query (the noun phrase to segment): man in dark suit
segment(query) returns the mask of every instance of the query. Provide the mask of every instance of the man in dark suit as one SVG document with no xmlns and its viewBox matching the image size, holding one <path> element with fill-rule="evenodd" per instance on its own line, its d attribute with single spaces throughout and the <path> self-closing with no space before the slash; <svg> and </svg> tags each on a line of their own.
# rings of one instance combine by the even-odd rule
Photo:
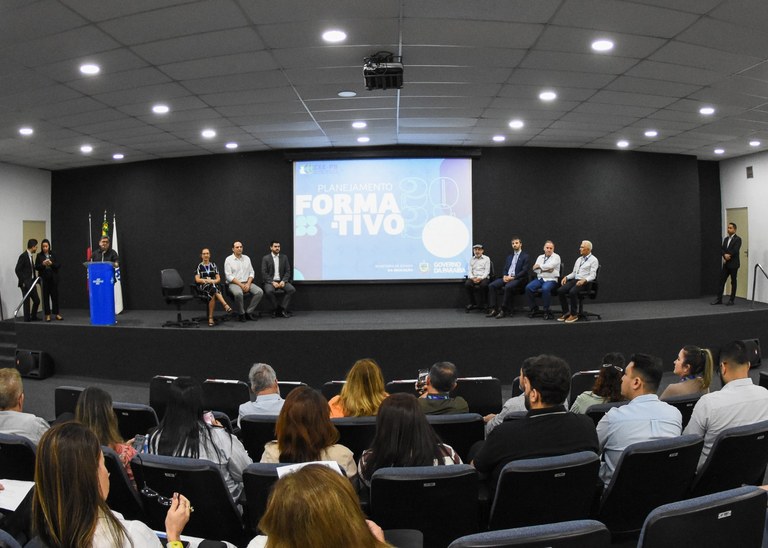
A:
<svg viewBox="0 0 768 548">
<path fill-rule="evenodd" d="M 290 283 L 292 276 L 292 271 L 288 258 L 284 255 L 280 254 L 281 247 L 279 241 L 272 241 L 270 247 L 271 252 L 262 258 L 261 269 L 264 286 L 264 293 L 273 306 L 273 317 L 281 316 L 285 318 L 290 317 L 289 306 L 292 295 L 295 293 L 295 287 Z M 283 290 L 282 302 L 278 302 L 277 290 Z"/>
<path fill-rule="evenodd" d="M 736 233 L 737 227 L 735 223 L 729 223 L 727 227 L 727 236 L 725 237 L 721 246 L 721 254 L 723 259 L 723 263 L 719 283 L 719 290 L 714 301 L 710 304 L 716 305 L 721 303 L 726 281 L 730 275 L 731 281 L 731 288 L 730 299 L 726 304 L 729 306 L 734 304 L 737 287 L 737 273 L 740 266 L 740 257 L 741 239 Z"/>
<path fill-rule="evenodd" d="M 492 281 L 489 285 L 488 293 L 489 299 L 489 310 L 486 317 L 504 318 L 513 314 L 513 298 L 516 288 L 525 286 L 530 268 L 530 260 L 528 254 L 522 250 L 522 241 L 517 236 L 510 241 L 513 251 L 506 259 L 502 277 Z M 497 291 L 503 287 L 503 297 L 501 307 L 497 307 Z"/>
<path fill-rule="evenodd" d="M 36 273 L 35 273 L 33 256 L 37 251 L 38 240 L 34 239 L 29 239 L 27 246 L 27 250 L 19 256 L 15 270 L 18 281 L 18 286 L 24 296 L 35 281 Z M 40 304 L 40 299 L 38 295 L 37 289 L 33 290 L 28 298 L 24 300 L 23 306 L 24 322 L 39 321 L 37 314 Z M 32 308 L 30 312 L 30 299 L 32 303 Z"/>
</svg>

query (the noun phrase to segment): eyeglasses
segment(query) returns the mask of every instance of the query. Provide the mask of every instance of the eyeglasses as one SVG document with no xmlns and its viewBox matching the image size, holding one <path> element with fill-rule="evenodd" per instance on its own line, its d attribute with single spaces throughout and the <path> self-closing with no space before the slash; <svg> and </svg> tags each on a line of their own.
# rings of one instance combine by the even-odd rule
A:
<svg viewBox="0 0 768 548">
<path fill-rule="evenodd" d="M 146 485 L 140 490 L 140 494 L 144 497 L 154 500 L 159 504 L 165 507 L 170 507 L 173 502 L 172 498 L 165 497 L 161 495 Z M 194 507 L 190 506 L 190 512 L 194 512 Z"/>
<path fill-rule="evenodd" d="M 616 369 L 619 372 L 623 373 L 624 371 L 624 369 L 620 367 L 613 364 L 607 363 L 603 363 L 601 367 L 604 368 L 608 368 L 612 367 Z"/>
</svg>

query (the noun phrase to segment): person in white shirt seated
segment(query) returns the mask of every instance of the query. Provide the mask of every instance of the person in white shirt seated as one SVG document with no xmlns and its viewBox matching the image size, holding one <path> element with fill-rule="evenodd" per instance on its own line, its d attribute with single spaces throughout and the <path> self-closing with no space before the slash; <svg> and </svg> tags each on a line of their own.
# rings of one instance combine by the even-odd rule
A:
<svg viewBox="0 0 768 548">
<path fill-rule="evenodd" d="M 558 318 L 558 322 L 573 323 L 579 319 L 578 308 L 578 294 L 586 284 L 596 279 L 599 266 L 599 261 L 592 253 L 592 243 L 587 240 L 583 240 L 579 248 L 580 256 L 575 262 L 573 271 L 569 274 L 563 277 L 561 281 L 561 286 L 557 291 L 562 310 L 562 316 Z"/>
<path fill-rule="evenodd" d="M 470 260 L 468 267 L 467 277 L 464 283 L 465 289 L 469 302 L 465 308 L 466 312 L 479 308 L 484 309 L 486 306 L 487 287 L 490 282 L 491 266 L 491 262 L 490 258 L 484 255 L 484 249 L 482 244 L 475 244 L 473 247 L 473 256 Z M 480 293 L 480 303 L 478 304 L 476 297 L 476 292 Z"/>
<path fill-rule="evenodd" d="M 263 291 L 254 281 L 255 275 L 250 258 L 243 254 L 243 243 L 235 241 L 232 248 L 233 254 L 227 257 L 224 264 L 226 282 L 235 302 L 235 308 L 241 322 L 248 320 L 257 321 L 258 317 L 255 312 L 263 296 Z M 244 307 L 244 294 L 252 294 L 251 302 L 246 310 Z"/>
<path fill-rule="evenodd" d="M 256 363 L 251 368 L 249 373 L 250 389 L 256 398 L 255 401 L 251 401 L 241 404 L 239 408 L 238 425 L 240 427 L 240 420 L 243 416 L 250 415 L 279 415 L 285 401 L 281 396 L 277 378 L 274 369 L 269 365 L 265 363 Z"/>
<path fill-rule="evenodd" d="M 49 428 L 48 422 L 43 419 L 32 414 L 23 412 L 24 400 L 23 386 L 20 373 L 17 368 L 1 368 L 0 373 L 0 433 L 17 435 L 25 437 L 37 445 L 41 437 Z"/>
</svg>

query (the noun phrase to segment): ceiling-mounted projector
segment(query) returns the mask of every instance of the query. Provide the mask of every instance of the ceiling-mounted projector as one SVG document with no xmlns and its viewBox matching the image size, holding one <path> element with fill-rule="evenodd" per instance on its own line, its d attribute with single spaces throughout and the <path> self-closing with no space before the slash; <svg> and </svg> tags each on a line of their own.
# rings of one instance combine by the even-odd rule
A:
<svg viewBox="0 0 768 548">
<path fill-rule="evenodd" d="M 398 89 L 402 88 L 403 82 L 403 70 L 402 57 L 394 55 L 390 52 L 381 51 L 369 57 L 364 58 L 363 72 L 365 84 L 367 90 L 375 90 Z"/>
</svg>

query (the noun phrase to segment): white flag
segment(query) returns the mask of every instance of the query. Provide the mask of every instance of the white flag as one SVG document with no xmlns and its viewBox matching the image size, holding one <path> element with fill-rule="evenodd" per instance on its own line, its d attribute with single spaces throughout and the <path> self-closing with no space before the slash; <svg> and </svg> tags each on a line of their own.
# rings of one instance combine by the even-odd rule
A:
<svg viewBox="0 0 768 548">
<path fill-rule="evenodd" d="M 114 298 L 115 310 L 115 314 L 120 314 L 123 310 L 123 303 L 121 283 L 121 278 L 120 265 L 115 270 Z M 119 257 L 118 242 L 116 219 L 113 213 L 113 228 L 112 247 Z"/>
</svg>

